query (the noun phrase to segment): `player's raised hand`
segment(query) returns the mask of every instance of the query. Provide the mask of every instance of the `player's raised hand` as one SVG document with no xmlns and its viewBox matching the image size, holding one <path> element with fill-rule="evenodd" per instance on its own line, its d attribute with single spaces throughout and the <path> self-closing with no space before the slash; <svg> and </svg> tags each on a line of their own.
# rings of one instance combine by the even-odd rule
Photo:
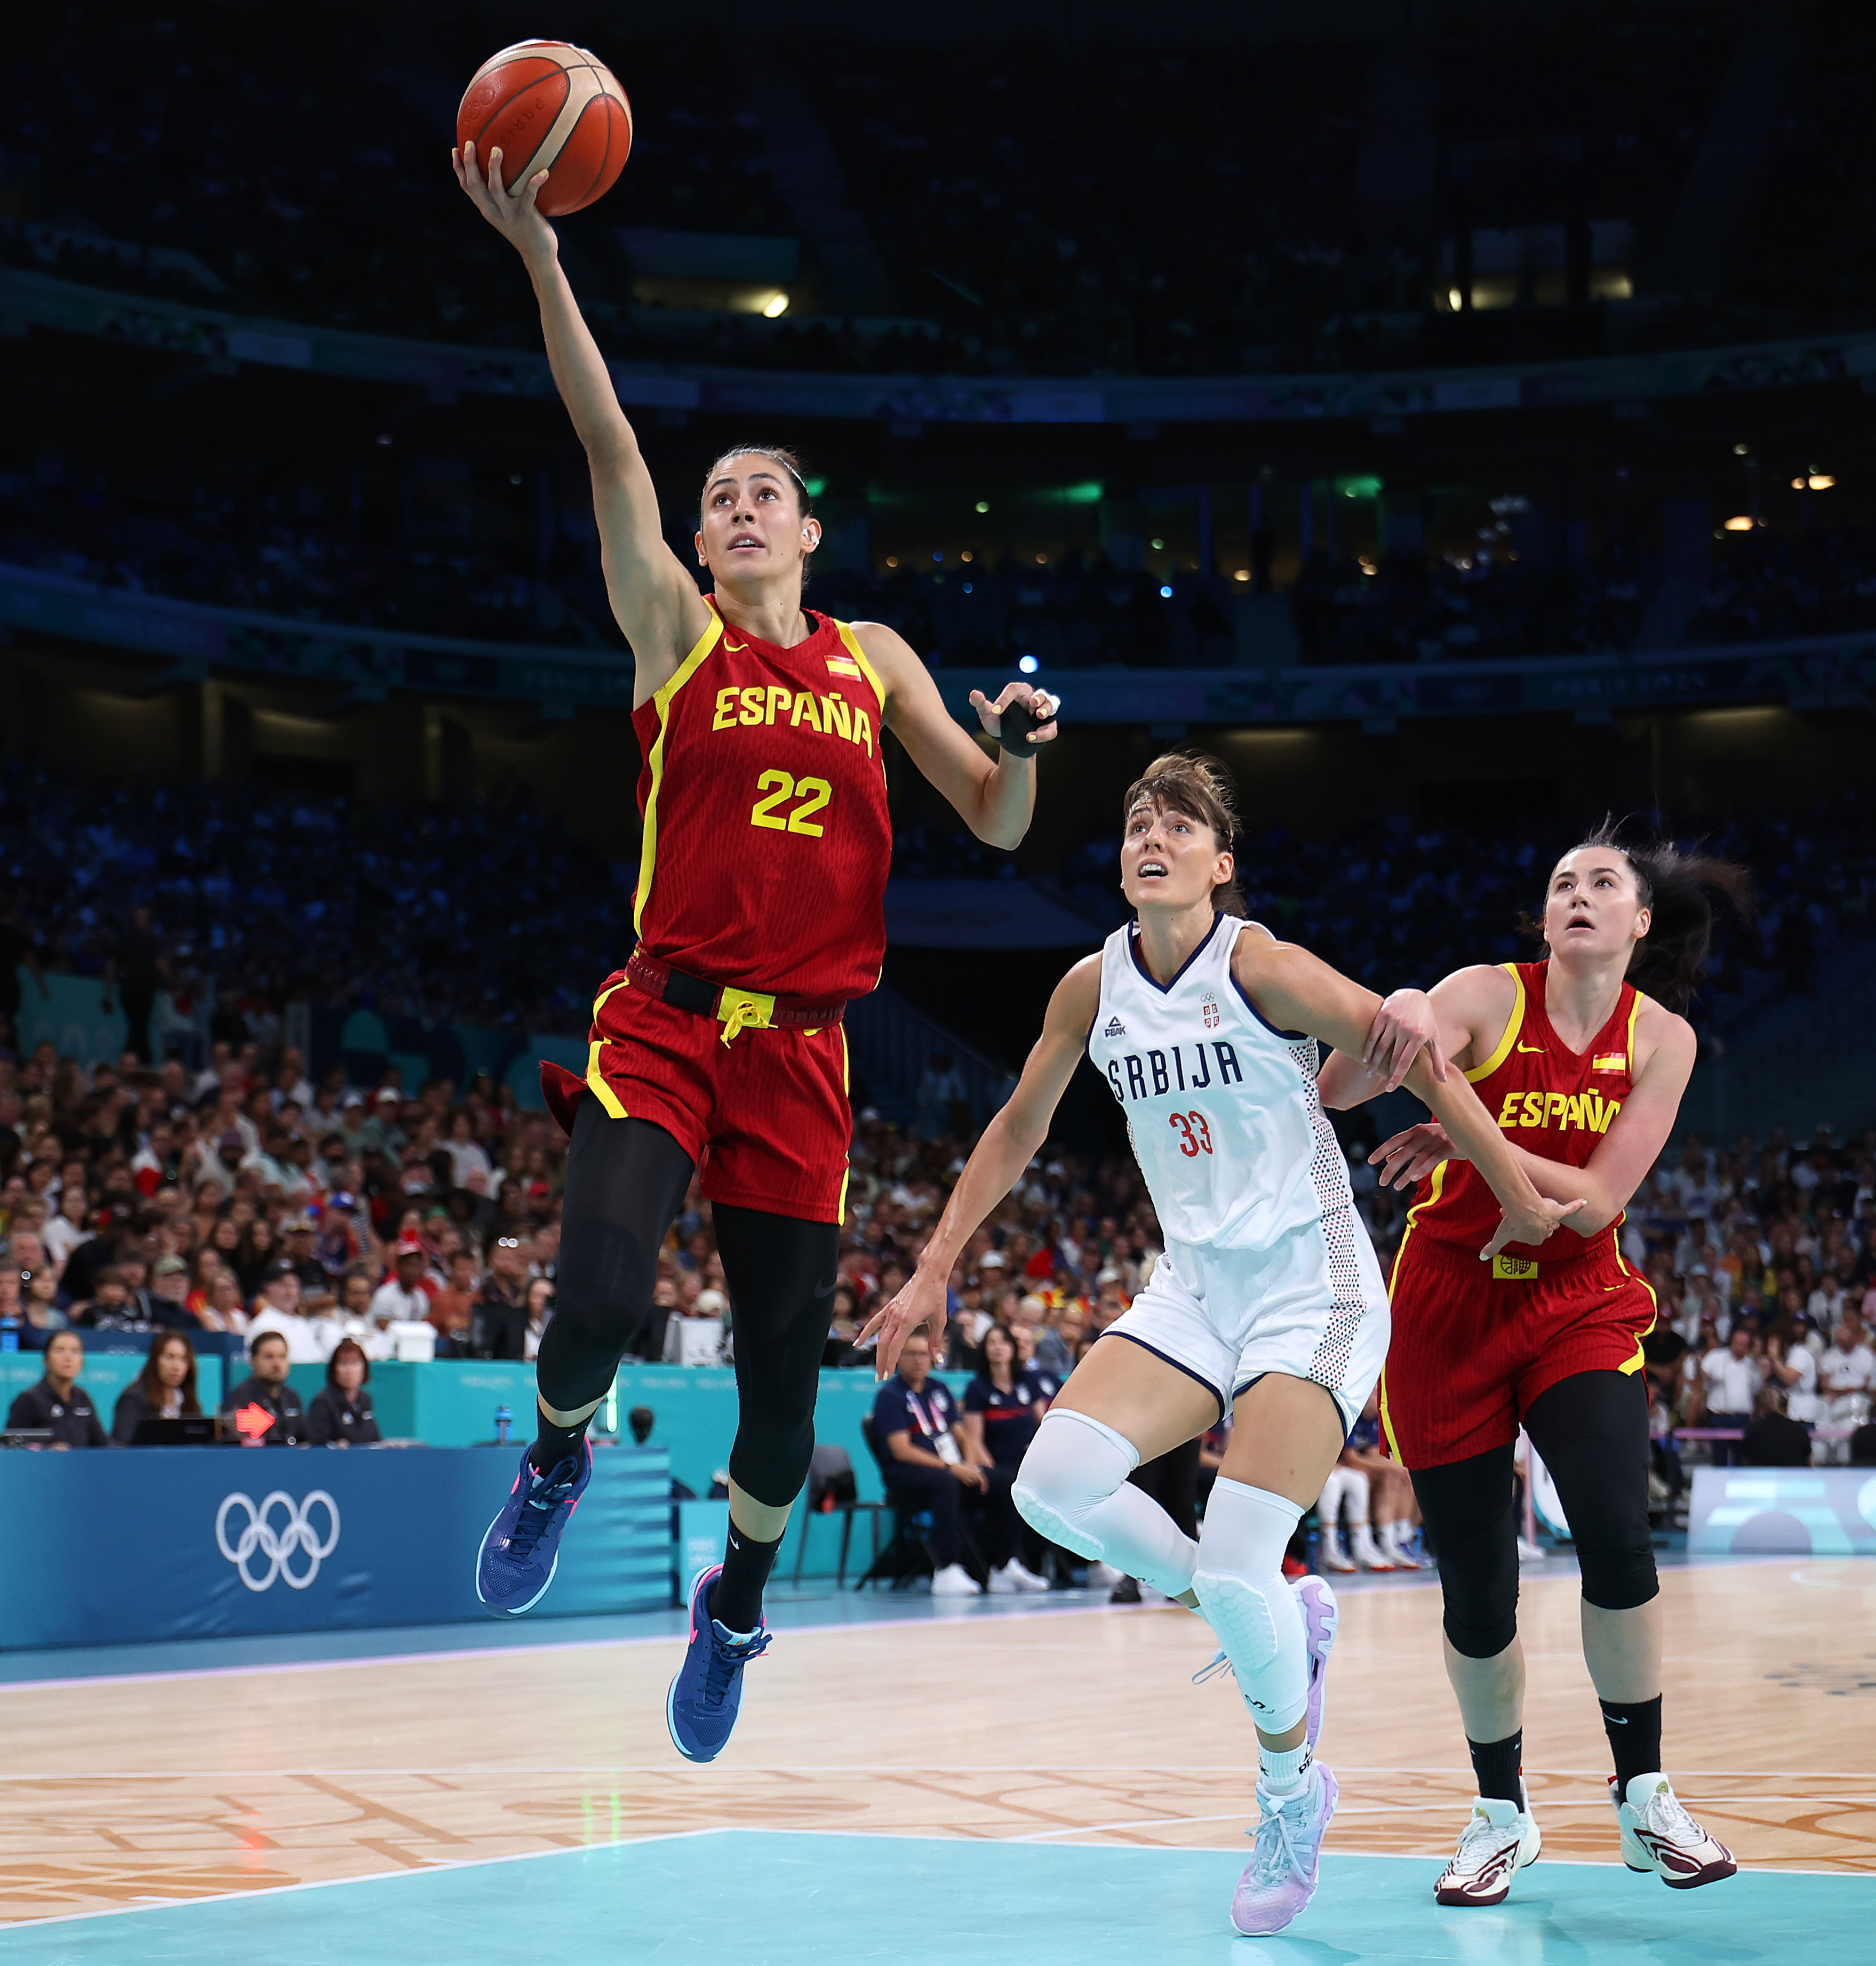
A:
<svg viewBox="0 0 1876 1966">
<path fill-rule="evenodd" d="M 853 1341 L 856 1346 L 863 1346 L 876 1338 L 875 1380 L 882 1381 L 895 1371 L 900 1355 L 907 1339 L 920 1328 L 927 1329 L 935 1358 L 942 1355 L 946 1323 L 947 1298 L 945 1280 L 930 1276 L 917 1270 L 898 1294 L 875 1312 Z"/>
<path fill-rule="evenodd" d="M 1401 1131 L 1383 1143 L 1368 1157 L 1369 1163 L 1380 1167 L 1380 1186 L 1410 1188 L 1444 1160 L 1464 1160 L 1468 1157 L 1455 1149 L 1443 1127 L 1436 1122 L 1423 1122 Z"/>
<path fill-rule="evenodd" d="M 969 701 L 978 712 L 983 730 L 1010 749 L 1022 732 L 1019 727 L 1027 726 L 1027 747 L 1029 751 L 1056 736 L 1060 704 L 1059 698 L 1026 682 L 1014 682 L 1006 685 L 993 704 L 980 689 L 972 691 Z M 1004 714 L 1020 706 L 1020 716 L 1011 718 L 1011 729 L 1004 732 Z"/>
<path fill-rule="evenodd" d="M 1567 1219 L 1588 1205 L 1584 1199 L 1561 1204 L 1533 1193 L 1531 1202 L 1503 1214 L 1491 1240 L 1481 1252 L 1481 1261 L 1490 1261 L 1511 1242 L 1535 1246 L 1541 1243 Z"/>
<path fill-rule="evenodd" d="M 1372 1073 L 1384 1078 L 1384 1091 L 1391 1092 L 1401 1086 L 1420 1050 L 1426 1048 L 1433 1076 L 1437 1082 L 1445 1082 L 1446 1068 L 1437 1015 L 1426 994 L 1417 989 L 1402 989 L 1387 997 L 1370 1028 L 1362 1061 Z"/>
<path fill-rule="evenodd" d="M 498 146 L 490 150 L 485 169 L 472 141 L 451 151 L 453 166 L 459 185 L 483 217 L 527 259 L 542 253 L 551 257 L 557 250 L 557 238 L 550 223 L 537 210 L 537 199 L 549 176 L 545 169 L 536 172 L 515 192 L 508 191 L 501 169 L 502 153 Z"/>
</svg>

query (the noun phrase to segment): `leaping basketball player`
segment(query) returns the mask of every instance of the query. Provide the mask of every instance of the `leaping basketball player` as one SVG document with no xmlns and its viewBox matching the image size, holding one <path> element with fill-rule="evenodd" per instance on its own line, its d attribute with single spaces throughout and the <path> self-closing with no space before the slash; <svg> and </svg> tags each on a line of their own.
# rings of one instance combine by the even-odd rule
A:
<svg viewBox="0 0 1876 1966">
<path fill-rule="evenodd" d="M 852 1140 L 843 1008 L 877 985 L 885 949 L 884 894 L 891 840 L 881 748 L 886 728 L 981 840 L 1007 849 L 1021 841 L 1034 808 L 1036 746 L 1054 736 L 1055 701 L 1020 682 L 972 703 L 1001 753 L 994 763 L 951 719 L 918 656 L 890 627 L 840 623 L 802 608 L 804 572 L 823 535 L 796 460 L 785 449 L 743 446 L 724 453 L 706 474 L 694 551 L 715 585 L 708 597 L 663 540 L 658 493 L 557 258 L 556 234 L 536 208 L 545 171 L 510 195 L 492 150 L 486 176 L 472 144 L 453 156 L 459 182 L 482 215 L 518 250 L 536 288 L 553 378 L 588 455 L 610 601 L 634 655 L 643 847 L 633 905 L 637 948 L 599 989 L 585 1077 L 545 1067 L 549 1103 L 571 1134 L 556 1306 L 537 1360 L 539 1433 L 479 1555 L 477 1591 L 492 1612 L 512 1616 L 537 1604 L 552 1581 L 560 1539 L 591 1474 L 586 1429 L 627 1349 L 650 1321 L 658 1250 L 700 1163 L 734 1311 L 740 1423 L 730 1453 L 727 1551 L 691 1585 L 690 1642 L 666 1703 L 672 1742 L 692 1761 L 712 1761 L 736 1723 L 744 1665 L 768 1647 L 762 1594 L 808 1462 Z"/>
<path fill-rule="evenodd" d="M 1394 1333 L 1382 1381 L 1381 1412 L 1394 1455 L 1408 1469 L 1440 1563 L 1447 1671 L 1460 1708 L 1479 1790 L 1454 1857 L 1435 1887 L 1442 1905 L 1496 1905 L 1541 1845 L 1521 1771 L 1524 1663 L 1516 1629 L 1518 1578 L 1512 1457 L 1521 1424 L 1554 1475 L 1581 1568 L 1581 1639 L 1615 1761 L 1610 1787 L 1625 1862 L 1683 1890 L 1733 1875 L 1735 1861 L 1683 1809 L 1662 1769 L 1661 1615 L 1648 1512 L 1649 1447 L 1642 1343 L 1656 1315 L 1652 1290 L 1625 1264 L 1617 1239 L 1626 1203 L 1669 1139 L 1695 1056 L 1695 1034 L 1683 1017 L 1710 942 L 1710 888 L 1745 907 L 1750 889 L 1742 869 L 1660 844 L 1623 849 L 1605 825 L 1556 863 L 1542 922 L 1547 960 L 1458 970 L 1430 993 L 1401 992 L 1389 1000 L 1390 1019 L 1461 1067 L 1539 1191 L 1579 1208 L 1548 1241 L 1516 1237 L 1484 1268 L 1472 1255 L 1494 1214 L 1498 1186 L 1438 1122 L 1404 1130 L 1375 1151 L 1385 1181 L 1420 1185 L 1390 1282 Z M 1325 1104 L 1349 1107 L 1381 1089 L 1370 1068 L 1339 1052 L 1326 1060 L 1319 1082 Z"/>
<path fill-rule="evenodd" d="M 1362 1053 L 1381 1000 L 1243 917 L 1230 849 L 1236 825 L 1228 778 L 1210 760 L 1165 755 L 1128 791 L 1123 806 L 1123 891 L 1138 915 L 1059 985 L 1014 1096 L 983 1133 L 907 1285 L 861 1335 L 879 1336 L 878 1372 L 890 1372 L 907 1335 L 922 1325 L 943 1328 L 947 1276 L 968 1239 L 1027 1168 L 1085 1049 L 1119 1100 L 1167 1242 L 1149 1284 L 1075 1369 L 1032 1440 L 1013 1492 L 1024 1516 L 1045 1536 L 1201 1610 L 1226 1653 L 1256 1726 L 1260 1768 L 1256 1851 L 1233 1901 L 1233 1924 L 1247 1935 L 1278 1932 L 1310 1901 L 1337 1787 L 1314 1755 L 1336 1603 L 1320 1578 L 1293 1591 L 1281 1573 L 1285 1547 L 1366 1403 L 1385 1355 L 1390 1318 L 1378 1262 L 1353 1207 L 1346 1162 L 1317 1094 L 1317 1038 Z M 1488 1262 L 1510 1240 L 1542 1239 L 1572 1207 L 1542 1198 L 1459 1075 L 1442 1083 L 1417 1039 L 1410 1067 L 1395 1054 L 1392 1065 L 1462 1140 L 1506 1213 L 1478 1238 Z M 1235 1423 L 1197 1543 L 1127 1477 L 1133 1469 L 1211 1427 L 1229 1410 Z"/>
</svg>

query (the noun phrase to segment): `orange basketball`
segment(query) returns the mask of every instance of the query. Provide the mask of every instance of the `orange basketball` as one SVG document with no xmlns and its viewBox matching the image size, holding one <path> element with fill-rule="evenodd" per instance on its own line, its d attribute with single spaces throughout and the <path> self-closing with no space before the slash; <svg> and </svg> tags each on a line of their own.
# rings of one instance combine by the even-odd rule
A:
<svg viewBox="0 0 1876 1966">
<path fill-rule="evenodd" d="M 630 102 L 614 75 L 589 52 L 562 42 L 531 39 L 503 50 L 479 68 L 459 105 L 456 121 L 457 145 L 475 142 L 479 163 L 486 170 L 491 150 L 501 148 L 504 187 L 512 192 L 543 167 L 550 173 L 537 200 L 539 210 L 547 217 L 562 217 L 593 203 L 614 185 L 629 154 L 633 131 Z"/>
</svg>

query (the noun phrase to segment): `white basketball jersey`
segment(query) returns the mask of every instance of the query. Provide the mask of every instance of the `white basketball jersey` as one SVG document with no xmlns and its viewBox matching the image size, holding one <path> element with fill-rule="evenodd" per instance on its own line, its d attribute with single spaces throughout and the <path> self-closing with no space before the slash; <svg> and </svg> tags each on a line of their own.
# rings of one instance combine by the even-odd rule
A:
<svg viewBox="0 0 1876 1966">
<path fill-rule="evenodd" d="M 1316 1081 L 1319 1053 L 1314 1037 L 1275 1031 L 1255 1010 L 1232 975 L 1231 960 L 1244 920 L 1223 914 L 1172 982 L 1162 986 L 1146 969 L 1132 923 L 1112 933 L 1103 947 L 1101 998 L 1087 1050 L 1126 1111 L 1131 1140 L 1165 1236 L 1178 1243 L 1265 1250 L 1352 1198 L 1346 1159 L 1322 1107 Z"/>
</svg>

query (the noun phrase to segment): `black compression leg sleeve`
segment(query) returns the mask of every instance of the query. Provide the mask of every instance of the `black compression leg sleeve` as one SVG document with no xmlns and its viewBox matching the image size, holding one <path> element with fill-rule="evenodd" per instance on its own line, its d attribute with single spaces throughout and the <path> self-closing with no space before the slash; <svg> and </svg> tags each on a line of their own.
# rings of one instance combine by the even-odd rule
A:
<svg viewBox="0 0 1876 1966">
<path fill-rule="evenodd" d="M 590 1095 L 579 1104 L 568 1161 L 554 1313 L 543 1336 L 537 1368 L 540 1398 L 559 1411 L 573 1410 L 603 1397 L 612 1383 L 621 1356 L 648 1323 L 662 1240 L 682 1206 L 695 1165 L 677 1141 L 662 1129 L 643 1120 L 611 1118 Z M 662 1352 L 662 1328 L 653 1354 Z"/>
<path fill-rule="evenodd" d="M 1659 1589 L 1648 1514 L 1649 1453 L 1646 1393 L 1639 1375 L 1602 1370 L 1575 1375 L 1549 1387 L 1533 1401 L 1524 1416 L 1526 1429 L 1554 1479 L 1578 1553 L 1584 1597 L 1591 1605 L 1610 1611 L 1635 1608 L 1651 1601 Z"/>
<path fill-rule="evenodd" d="M 1513 1446 L 1510 1443 L 1460 1462 L 1413 1471 L 1412 1480 L 1427 1533 L 1438 1556 L 1446 1634 L 1456 1651 L 1469 1658 L 1492 1658 L 1506 1649 L 1516 1636 L 1519 1581 L 1513 1481 Z"/>
<path fill-rule="evenodd" d="M 733 1356 L 739 1398 L 738 1427 L 728 1462 L 732 1481 L 751 1498 L 770 1507 L 791 1504 L 806 1481 L 814 1444 L 813 1418 L 837 1272 L 839 1226 L 717 1203 L 712 1213 L 732 1304 Z"/>
</svg>

